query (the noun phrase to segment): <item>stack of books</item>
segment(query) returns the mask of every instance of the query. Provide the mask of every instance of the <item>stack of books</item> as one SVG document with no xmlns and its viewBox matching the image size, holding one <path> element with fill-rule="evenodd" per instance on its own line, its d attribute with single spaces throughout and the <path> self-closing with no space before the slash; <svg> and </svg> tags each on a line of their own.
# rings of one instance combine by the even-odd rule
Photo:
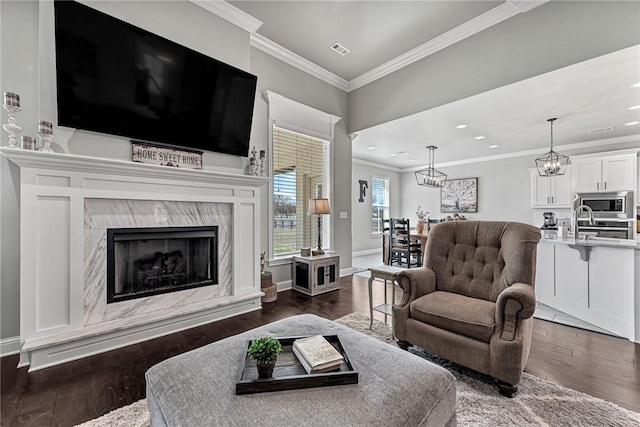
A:
<svg viewBox="0 0 640 427">
<path fill-rule="evenodd" d="M 344 360 L 343 355 L 339 352 L 321 335 L 311 336 L 312 337 L 301 338 L 294 341 L 292 349 L 307 373 L 319 373 L 331 371 L 338 369 Z"/>
</svg>

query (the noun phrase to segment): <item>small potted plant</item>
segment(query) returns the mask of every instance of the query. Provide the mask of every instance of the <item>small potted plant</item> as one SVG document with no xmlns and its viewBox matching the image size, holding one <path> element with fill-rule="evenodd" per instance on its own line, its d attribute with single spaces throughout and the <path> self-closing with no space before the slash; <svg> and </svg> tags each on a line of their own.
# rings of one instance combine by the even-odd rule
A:
<svg viewBox="0 0 640 427">
<path fill-rule="evenodd" d="M 265 336 L 256 339 L 252 341 L 247 351 L 247 352 L 256 362 L 259 378 L 269 378 L 272 376 L 274 367 L 278 356 L 282 351 L 282 347 L 279 341 L 273 337 Z"/>
</svg>

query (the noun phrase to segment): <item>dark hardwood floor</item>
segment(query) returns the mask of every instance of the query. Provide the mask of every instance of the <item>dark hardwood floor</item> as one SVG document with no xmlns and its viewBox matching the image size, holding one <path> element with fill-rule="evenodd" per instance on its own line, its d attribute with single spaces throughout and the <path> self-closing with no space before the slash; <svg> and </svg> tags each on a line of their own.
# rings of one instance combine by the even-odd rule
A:
<svg viewBox="0 0 640 427">
<path fill-rule="evenodd" d="M 309 297 L 294 291 L 280 292 L 276 302 L 266 304 L 260 310 L 99 355 L 30 373 L 25 368 L 17 369 L 18 355 L 1 358 L 1 426 L 70 426 L 92 419 L 145 397 L 144 372 L 156 363 L 181 353 L 270 322 L 301 313 L 313 313 L 333 320 L 354 311 L 368 313 L 368 301 L 366 279 L 357 276 L 341 278 L 341 290 L 313 297 Z M 535 319 L 532 348 L 526 369 L 529 373 L 556 383 L 612 402 L 640 413 L 640 346 L 625 340 Z M 376 302 L 382 299 L 382 286 L 374 286 Z M 374 318 L 384 321 L 384 314 L 375 313 Z"/>
</svg>

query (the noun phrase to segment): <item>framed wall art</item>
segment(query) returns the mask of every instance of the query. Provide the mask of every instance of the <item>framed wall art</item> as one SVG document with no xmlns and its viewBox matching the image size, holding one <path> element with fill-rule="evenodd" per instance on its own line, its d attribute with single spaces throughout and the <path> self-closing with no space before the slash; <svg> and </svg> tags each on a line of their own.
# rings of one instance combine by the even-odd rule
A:
<svg viewBox="0 0 640 427">
<path fill-rule="evenodd" d="M 478 177 L 475 178 L 451 179 L 445 180 L 441 188 L 441 213 L 477 213 Z"/>
</svg>

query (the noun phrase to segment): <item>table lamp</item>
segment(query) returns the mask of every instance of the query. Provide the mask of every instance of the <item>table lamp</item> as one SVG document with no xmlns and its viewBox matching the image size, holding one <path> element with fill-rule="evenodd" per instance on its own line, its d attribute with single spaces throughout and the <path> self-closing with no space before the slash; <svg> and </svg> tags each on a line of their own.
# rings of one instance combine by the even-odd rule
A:
<svg viewBox="0 0 640 427">
<path fill-rule="evenodd" d="M 318 231 L 317 254 L 324 254 L 324 251 L 321 246 L 321 215 L 330 214 L 331 210 L 330 204 L 328 199 L 319 198 L 317 199 L 308 199 L 308 214 L 313 214 L 318 215 Z"/>
</svg>

